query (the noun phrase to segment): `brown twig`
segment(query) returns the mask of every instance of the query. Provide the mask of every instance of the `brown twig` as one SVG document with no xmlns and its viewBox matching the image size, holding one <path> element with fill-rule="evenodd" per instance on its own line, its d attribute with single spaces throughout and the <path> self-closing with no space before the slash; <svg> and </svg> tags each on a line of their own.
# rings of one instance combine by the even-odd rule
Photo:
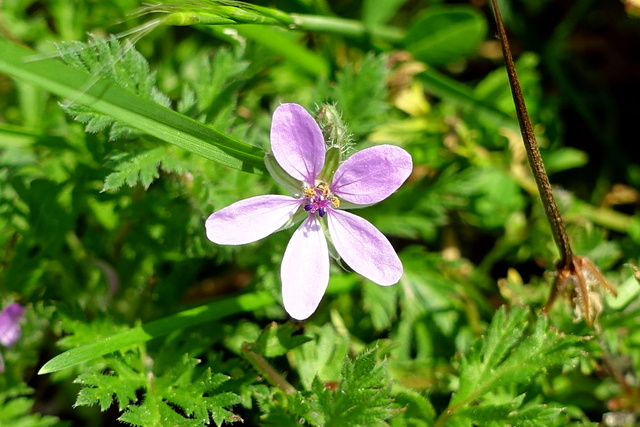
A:
<svg viewBox="0 0 640 427">
<path fill-rule="evenodd" d="M 556 265 L 556 276 L 544 312 L 548 311 L 551 306 L 561 292 L 566 292 L 574 304 L 577 317 L 583 318 L 590 326 L 603 308 L 599 295 L 596 290 L 596 285 L 602 286 L 615 296 L 615 291 L 598 270 L 588 259 L 573 254 L 566 229 L 554 198 L 550 182 L 544 166 L 529 116 L 527 110 L 508 42 L 501 14 L 496 0 L 491 0 L 491 5 L 493 10 L 515 106 L 523 140 L 527 154 L 554 239 L 560 254 L 560 259 Z"/>
<path fill-rule="evenodd" d="M 566 267 L 572 263 L 573 255 L 567 233 L 552 192 L 552 188 L 545 169 L 525 103 L 506 35 L 501 15 L 496 0 L 491 0 L 493 10 L 496 21 L 499 39 L 501 44 L 518 119 L 529 162 L 534 174 L 535 179 L 556 244 L 560 253 L 561 258 L 558 264 L 558 268 Z"/>
</svg>

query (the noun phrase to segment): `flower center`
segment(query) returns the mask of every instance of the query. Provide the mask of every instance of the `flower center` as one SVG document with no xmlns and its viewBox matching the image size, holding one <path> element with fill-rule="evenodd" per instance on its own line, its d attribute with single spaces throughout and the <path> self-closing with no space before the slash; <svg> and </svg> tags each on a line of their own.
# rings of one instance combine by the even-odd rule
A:
<svg viewBox="0 0 640 427">
<path fill-rule="evenodd" d="M 331 193 L 329 186 L 325 182 L 321 182 L 314 187 L 308 187 L 304 189 L 304 197 L 305 201 L 304 210 L 312 214 L 317 212 L 321 218 L 326 215 L 327 208 L 331 207 L 338 208 L 340 204 L 339 199 Z"/>
</svg>

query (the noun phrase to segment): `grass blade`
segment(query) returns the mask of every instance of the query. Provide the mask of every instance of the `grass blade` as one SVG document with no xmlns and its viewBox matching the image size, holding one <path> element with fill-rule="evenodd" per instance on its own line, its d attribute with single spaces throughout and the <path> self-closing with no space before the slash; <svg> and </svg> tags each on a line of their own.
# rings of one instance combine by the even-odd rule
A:
<svg viewBox="0 0 640 427">
<path fill-rule="evenodd" d="M 55 357 L 49 361 L 40 369 L 39 374 L 45 374 L 59 371 L 130 346 L 146 342 L 174 331 L 183 329 L 207 322 L 212 322 L 237 313 L 248 312 L 273 304 L 274 300 L 270 294 L 263 292 L 256 292 L 216 301 L 206 305 L 196 307 L 130 329 L 85 345 L 71 349 Z"/>
<path fill-rule="evenodd" d="M 0 39 L 0 71 L 9 75 L 40 87 L 62 97 L 68 98 L 138 129 L 161 140 L 173 144 L 226 166 L 252 173 L 265 171 L 263 159 L 264 153 L 261 149 L 239 141 L 225 134 L 167 108 L 140 97 L 101 79 L 94 79 L 90 75 L 54 59 L 46 59 L 28 62 L 34 57 L 34 53 L 5 39 Z"/>
</svg>

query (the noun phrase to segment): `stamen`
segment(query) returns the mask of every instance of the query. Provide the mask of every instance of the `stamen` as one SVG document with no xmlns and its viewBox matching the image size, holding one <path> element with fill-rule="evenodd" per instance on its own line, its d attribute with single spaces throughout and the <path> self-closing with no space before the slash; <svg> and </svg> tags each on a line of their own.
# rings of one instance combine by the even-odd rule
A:
<svg viewBox="0 0 640 427">
<path fill-rule="evenodd" d="M 304 197 L 306 202 L 303 207 L 305 211 L 309 212 L 310 214 L 314 214 L 317 212 L 319 217 L 322 218 L 326 216 L 328 208 L 338 208 L 340 204 L 339 199 L 331 193 L 329 185 L 323 182 L 319 182 L 315 187 L 305 187 L 303 190 Z"/>
<path fill-rule="evenodd" d="M 321 195 L 323 198 L 327 198 L 329 196 L 330 192 L 330 190 L 326 183 L 319 183 L 317 186 L 317 188 L 321 191 Z"/>
</svg>

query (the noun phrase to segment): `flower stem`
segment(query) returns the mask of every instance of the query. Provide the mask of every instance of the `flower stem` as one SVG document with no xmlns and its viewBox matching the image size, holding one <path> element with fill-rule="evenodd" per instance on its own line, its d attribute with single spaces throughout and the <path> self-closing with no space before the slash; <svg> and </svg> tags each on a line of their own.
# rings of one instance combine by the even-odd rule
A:
<svg viewBox="0 0 640 427">
<path fill-rule="evenodd" d="M 550 227 L 561 258 L 558 264 L 559 269 L 572 264 L 573 254 L 567 233 L 552 192 L 552 188 L 543 163 L 540 152 L 528 114 L 511 53 L 501 15 L 496 0 L 490 0 L 496 21 L 499 39 L 501 44 L 518 119 L 529 162 L 534 174 L 535 179 Z"/>
<path fill-rule="evenodd" d="M 144 6 L 138 11 L 139 15 L 160 13 L 165 15 L 158 22 L 163 25 L 187 26 L 192 25 L 233 25 L 252 24 L 272 26 L 281 26 L 296 30 L 329 33 L 358 38 L 369 37 L 390 43 L 400 43 L 404 38 L 406 33 L 404 29 L 380 25 L 368 26 L 357 20 L 346 19 L 337 17 L 305 14 L 292 14 L 273 8 L 250 5 L 239 2 L 231 4 L 222 4 L 218 0 L 196 6 L 187 2 L 168 1 L 169 2 Z"/>
<path fill-rule="evenodd" d="M 250 344 L 244 343 L 241 350 L 246 359 L 247 359 L 262 376 L 268 380 L 270 384 L 279 388 L 287 394 L 298 392 L 295 388 L 279 373 L 267 362 L 263 356 L 252 351 Z"/>
<path fill-rule="evenodd" d="M 318 32 L 324 32 L 343 35 L 357 38 L 369 36 L 391 43 L 397 43 L 401 42 L 405 35 L 404 30 L 395 27 L 381 26 L 368 27 L 359 21 L 341 18 L 315 15 L 290 14 L 294 22 L 293 28 L 300 30 Z"/>
</svg>

